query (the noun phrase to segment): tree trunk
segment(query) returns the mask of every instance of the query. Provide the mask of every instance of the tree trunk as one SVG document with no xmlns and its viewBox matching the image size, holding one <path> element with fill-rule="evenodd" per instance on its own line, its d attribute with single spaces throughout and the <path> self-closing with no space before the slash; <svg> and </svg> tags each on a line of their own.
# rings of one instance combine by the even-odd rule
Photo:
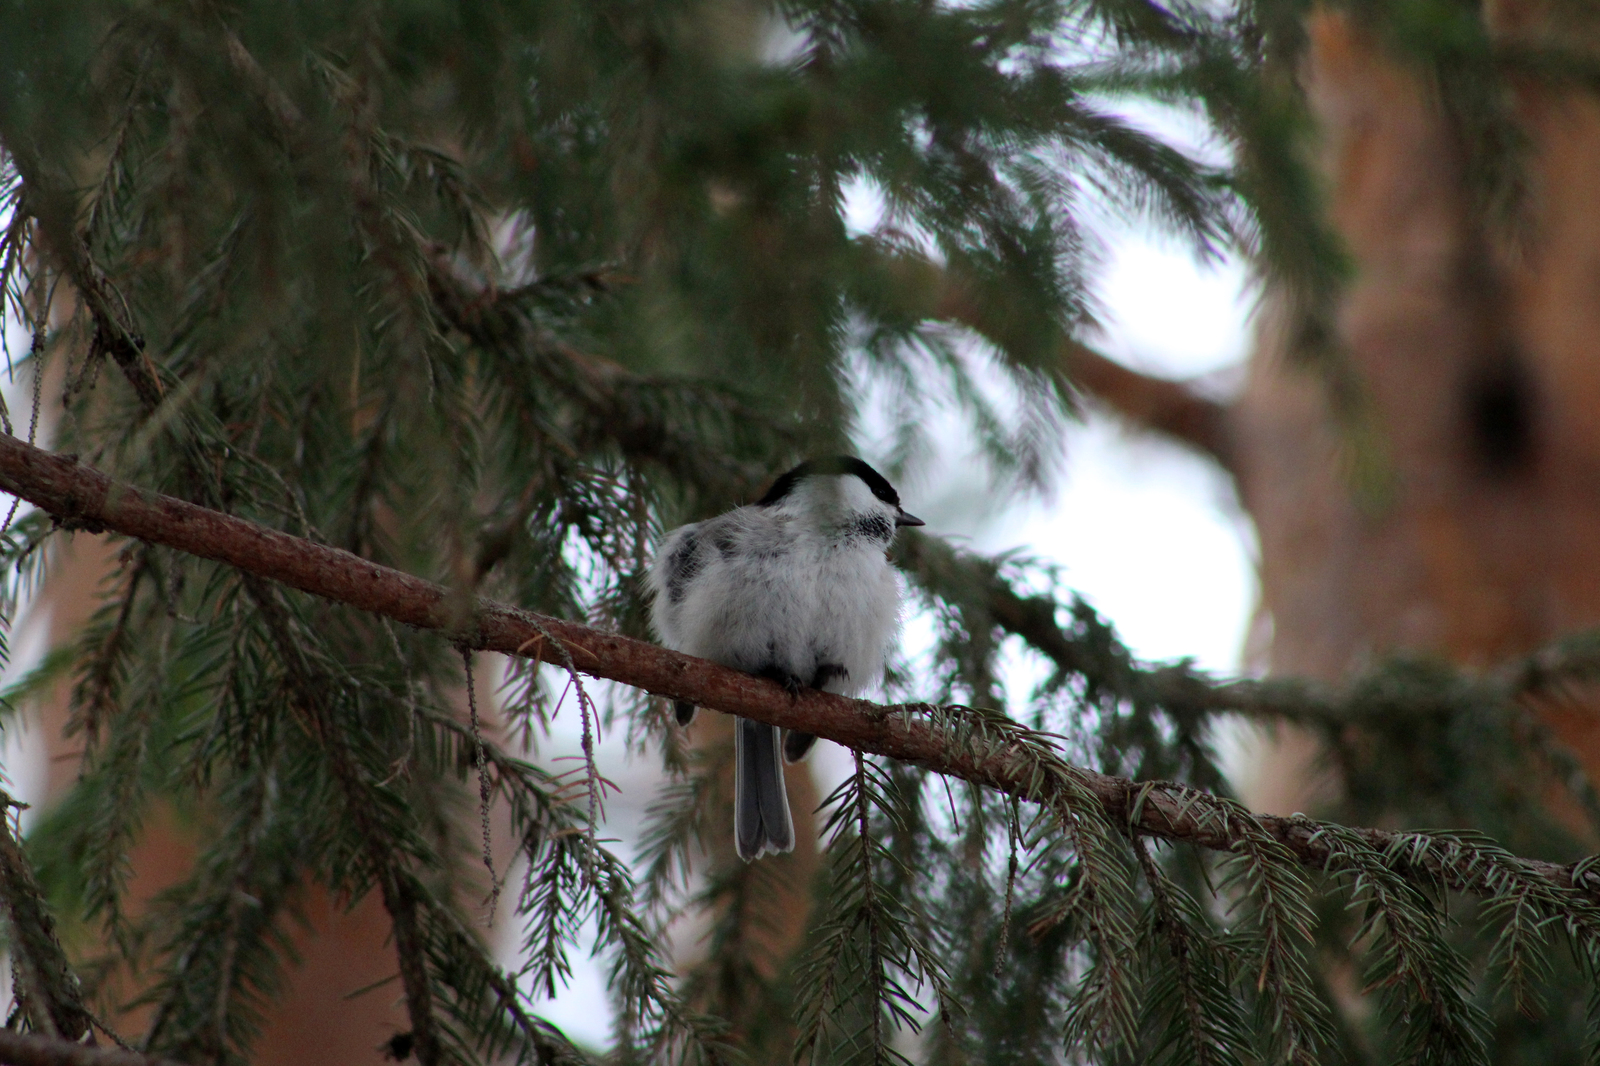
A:
<svg viewBox="0 0 1600 1066">
<path fill-rule="evenodd" d="M 1272 673 L 1336 679 L 1399 649 L 1439 655 L 1466 666 L 1486 666 L 1578 629 L 1600 625 L 1600 303 L 1595 298 L 1600 262 L 1600 102 L 1580 90 L 1527 83 L 1515 86 L 1515 107 L 1528 135 L 1527 193 L 1514 234 L 1486 226 L 1468 183 L 1461 144 L 1449 118 L 1425 83 L 1339 15 L 1314 17 L 1307 87 L 1320 124 L 1332 217 L 1356 264 L 1337 319 L 1339 341 L 1366 394 L 1371 434 L 1335 418 L 1320 384 L 1287 353 L 1280 314 L 1264 314 L 1245 390 L 1230 412 L 1238 490 L 1259 531 L 1263 607 L 1273 624 L 1267 665 Z M 1269 810 L 1309 806 L 1315 797 L 1306 741 L 1289 738 L 1246 792 Z M 1600 736 L 1590 704 L 1569 701 L 1540 708 L 1547 722 L 1600 780 Z M 1491 15 L 1507 33 L 1508 6 Z"/>
</svg>

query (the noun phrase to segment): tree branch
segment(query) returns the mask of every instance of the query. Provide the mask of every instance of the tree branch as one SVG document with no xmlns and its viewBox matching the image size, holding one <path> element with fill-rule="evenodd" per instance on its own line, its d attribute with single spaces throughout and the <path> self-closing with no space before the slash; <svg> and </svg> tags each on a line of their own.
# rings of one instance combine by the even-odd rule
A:
<svg viewBox="0 0 1600 1066">
<path fill-rule="evenodd" d="M 1071 383 L 1142 428 L 1159 433 L 1210 457 L 1231 474 L 1236 472 L 1228 406 L 1204 396 L 1183 382 L 1148 375 L 1129 369 L 1068 336 L 1060 338 L 1057 358 Z M 994 301 L 982 298 L 962 277 L 925 259 L 896 251 L 881 253 L 878 265 L 912 290 L 927 293 L 928 305 L 919 309 L 928 316 L 956 323 L 984 336 L 995 337 L 1003 331 L 1003 323 L 995 321 Z"/>
<path fill-rule="evenodd" d="M 1124 366 L 1072 339 L 1061 341 L 1061 357 L 1074 384 L 1144 430 L 1159 433 L 1209 456 L 1232 475 L 1236 473 L 1228 407 L 1204 396 L 1184 382 L 1145 374 Z"/>
<path fill-rule="evenodd" d="M 76 206 L 69 181 L 48 181 L 41 174 L 44 164 L 30 152 L 18 150 L 16 137 L 5 137 L 5 146 L 23 182 L 26 195 L 17 209 L 33 216 L 38 222 L 40 236 L 57 269 L 68 277 L 89 311 L 95 327 L 90 359 L 108 353 L 123 371 L 147 412 L 160 404 L 165 391 L 156 368 L 145 354 L 143 337 L 137 333 L 126 312 L 126 305 L 105 273 L 90 258 L 84 239 L 76 229 Z"/>
<path fill-rule="evenodd" d="M 179 1066 L 172 1060 L 119 1049 L 97 1048 L 57 1038 L 0 1029 L 0 1064 L 7 1066 Z"/>
<path fill-rule="evenodd" d="M 975 741 L 971 721 L 951 722 L 962 709 L 917 704 L 890 707 L 809 690 L 793 696 L 777 684 L 627 637 L 475 598 L 336 549 L 114 480 L 100 472 L 0 433 L 0 488 L 29 500 L 70 528 L 117 532 L 217 561 L 322 597 L 418 627 L 437 630 L 475 648 L 555 662 L 569 658 L 579 671 L 675 699 L 828 738 L 859 751 L 890 757 L 1059 809 L 1091 794 L 1111 820 L 1143 834 L 1224 852 L 1262 831 L 1277 841 L 1303 866 L 1321 870 L 1340 857 L 1323 824 L 1303 817 L 1251 815 L 1229 801 L 1169 782 L 1140 783 L 1069 765 L 1044 746 L 1043 739 L 1002 718 L 980 723 L 999 739 L 993 743 Z M 1389 857 L 1386 861 L 1461 891 L 1490 896 L 1490 879 L 1507 873 L 1484 868 L 1484 851 L 1458 841 L 1440 849 L 1407 846 L 1429 838 L 1372 828 L 1348 831 Z M 1587 867 L 1503 856 L 1518 875 L 1540 883 L 1548 890 L 1600 904 L 1600 878 Z"/>
<path fill-rule="evenodd" d="M 340 731 L 321 695 L 327 686 L 313 675 L 293 636 L 287 614 L 275 590 L 260 575 L 245 571 L 245 587 L 262 614 L 290 676 L 290 683 L 320 733 L 345 798 L 347 810 L 364 840 L 384 907 L 389 915 L 411 1030 L 413 1053 L 420 1066 L 437 1066 L 443 1056 L 434 1016 L 433 997 L 426 962 L 426 949 L 420 921 L 417 896 L 395 852 L 385 847 L 383 834 L 378 831 L 370 808 L 371 800 L 352 761 Z"/>
<path fill-rule="evenodd" d="M 14 991 L 30 1023 L 38 1030 L 75 1043 L 90 1034 L 91 1018 L 81 999 L 79 984 L 56 934 L 54 922 L 43 899 L 29 859 L 10 830 L 8 814 L 15 805 L 11 797 L 0 790 L 0 900 L 8 917 L 12 939 L 10 945 L 18 986 Z"/>
</svg>

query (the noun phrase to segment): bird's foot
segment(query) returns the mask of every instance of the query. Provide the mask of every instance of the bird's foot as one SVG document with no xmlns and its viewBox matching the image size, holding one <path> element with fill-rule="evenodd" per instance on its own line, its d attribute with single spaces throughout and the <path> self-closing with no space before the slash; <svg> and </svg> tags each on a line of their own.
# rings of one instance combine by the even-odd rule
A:
<svg viewBox="0 0 1600 1066">
<path fill-rule="evenodd" d="M 756 676 L 775 682 L 783 686 L 790 696 L 798 696 L 804 686 L 800 678 L 794 674 L 779 667 L 774 666 L 764 668 L 756 672 Z"/>
<path fill-rule="evenodd" d="M 835 680 L 844 680 L 849 678 L 849 670 L 841 664 L 833 663 L 824 663 L 818 665 L 811 681 L 811 687 L 823 691 L 829 683 Z"/>
</svg>

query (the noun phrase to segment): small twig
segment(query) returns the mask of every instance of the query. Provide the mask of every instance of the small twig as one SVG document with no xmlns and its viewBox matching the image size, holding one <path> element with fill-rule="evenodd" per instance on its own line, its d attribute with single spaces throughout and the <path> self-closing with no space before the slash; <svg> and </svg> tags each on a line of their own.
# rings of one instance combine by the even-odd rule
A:
<svg viewBox="0 0 1600 1066">
<path fill-rule="evenodd" d="M 587 830 L 589 841 L 590 863 L 592 868 L 592 856 L 597 844 L 599 777 L 595 755 L 595 747 L 590 714 L 593 708 L 580 683 L 577 687 L 582 728 L 581 744 L 584 756 L 587 791 Z"/>
<path fill-rule="evenodd" d="M 577 667 L 566 644 L 548 631 L 540 621 L 533 624 L 542 638 L 547 638 L 568 671 L 570 685 L 577 691 L 582 733 L 581 738 L 587 790 L 587 845 L 583 872 L 585 886 L 594 883 L 594 858 L 598 844 L 599 801 L 604 779 L 598 773 L 590 715 L 595 709 L 582 684 Z"/>
<path fill-rule="evenodd" d="M 999 934 L 993 973 L 997 980 L 1002 975 L 1006 959 L 1014 903 L 1015 885 L 1019 866 L 1020 800 L 1013 795 L 1007 809 L 1008 866 L 1005 887 L 1003 914 Z"/>
<path fill-rule="evenodd" d="M 471 734 L 473 739 L 475 767 L 479 786 L 482 856 L 490 881 L 488 924 L 492 926 L 500 893 L 500 883 L 493 863 L 490 820 L 491 788 L 487 765 L 486 753 L 477 705 L 472 665 L 472 649 L 464 645 L 459 648 L 463 660 L 469 708 Z"/>
<path fill-rule="evenodd" d="M 111 1039 L 117 1046 L 125 1051 L 136 1052 L 137 1049 L 99 1016 L 89 1010 L 88 1015 L 96 1029 L 98 1029 Z"/>
</svg>

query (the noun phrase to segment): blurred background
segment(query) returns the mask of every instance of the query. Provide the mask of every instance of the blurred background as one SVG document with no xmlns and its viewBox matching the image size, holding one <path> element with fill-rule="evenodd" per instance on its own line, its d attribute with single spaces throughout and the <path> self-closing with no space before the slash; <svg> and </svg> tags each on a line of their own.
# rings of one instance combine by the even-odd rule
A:
<svg viewBox="0 0 1600 1066">
<path fill-rule="evenodd" d="M 1119 3 L 661 6 L 597 16 L 565 4 L 505 5 L 482 24 L 436 5 L 285 23 L 249 4 L 216 16 L 88 4 L 78 23 L 42 10 L 0 55 L 29 89 L 0 111 L 14 239 L 7 339 L 21 366 L 5 395 L 18 432 L 39 394 L 38 437 L 148 486 L 225 501 L 259 520 L 314 528 L 372 557 L 528 606 L 644 634 L 634 580 L 660 530 L 747 499 L 796 452 L 849 446 L 892 473 L 904 499 L 967 570 L 1039 598 L 1070 628 L 1076 593 L 1139 662 L 1355 692 L 1343 716 L 1194 713 L 1068 682 L 1021 628 L 982 612 L 923 555 L 902 558 L 909 592 L 897 694 L 966 701 L 1063 729 L 1104 769 L 1229 789 L 1255 811 L 1313 813 L 1353 824 L 1481 829 L 1520 853 L 1567 861 L 1594 848 L 1600 722 L 1583 683 L 1510 707 L 1479 703 L 1468 681 L 1600 624 L 1600 110 L 1590 59 L 1600 24 L 1587 5 L 1549 0 L 1169 5 Z M 143 694 L 171 692 L 137 654 L 104 660 L 131 556 L 112 538 L 58 535 L 14 626 L 8 681 L 26 727 L 7 730 L 4 764 L 82 957 L 111 942 L 73 871 L 71 804 L 106 766 L 83 719 L 106 675 Z M 309 886 L 287 931 L 280 986 L 263 980 L 255 1063 L 374 1062 L 403 1019 L 388 925 L 363 876 L 288 865 Z M 666 940 L 697 1002 L 723 1008 L 761 1061 L 763 1010 L 783 998 L 824 864 L 814 840 L 752 872 L 731 869 L 713 842 L 697 849 Z M 642 697 L 595 686 L 608 717 L 599 767 L 620 789 L 606 800 L 605 835 L 646 880 L 652 810 L 693 764 Z M 1499 997 L 1482 936 L 1461 933 L 1491 1060 L 1549 1065 L 1583 1058 L 1582 985 L 1555 963 L 1546 1011 Z M 152 916 L 216 843 L 186 782 L 150 786 L 149 819 L 123 841 L 129 911 Z M 1362 982 L 1348 915 L 1320 912 L 1318 990 L 1340 1019 L 1336 1062 L 1396 1062 L 1404 1046 Z M 563 687 L 480 657 L 477 690 L 497 693 L 500 737 L 559 774 L 582 728 Z M 523 974 L 533 1008 L 573 1039 L 599 1050 L 622 1030 L 591 913 L 554 997 Z M 384 657 L 459 719 L 464 696 L 455 673 L 367 621 L 328 637 L 327 660 Z M 194 624 L 212 585 L 150 582 L 147 639 Z M 848 773 L 849 755 L 826 744 L 790 781 L 796 811 L 814 809 Z M 751 942 L 747 997 L 704 956 L 708 924 Z M 151 1016 L 138 975 L 95 984 L 130 1027 Z M 483 940 L 512 971 L 527 961 L 508 901 Z M 468 824 L 455 765 L 439 769 L 442 835 Z M 494 851 L 515 884 L 513 814 L 494 809 Z M 114 348 L 104 319 L 139 312 L 137 350 Z M 736 917 L 737 892 L 767 893 L 770 925 Z M 686 745 L 708 759 L 722 741 L 711 720 Z M 120 91 L 158 117 L 111 120 Z M 969 867 L 996 871 L 993 833 Z M 161 403 L 139 393 L 147 352 Z M 151 694 L 155 716 L 199 713 Z M 1038 73 L 1037 99 L 1001 83 Z M 72 79 L 37 57 L 73 55 Z M 209 484 L 194 454 L 231 471 Z"/>
</svg>

